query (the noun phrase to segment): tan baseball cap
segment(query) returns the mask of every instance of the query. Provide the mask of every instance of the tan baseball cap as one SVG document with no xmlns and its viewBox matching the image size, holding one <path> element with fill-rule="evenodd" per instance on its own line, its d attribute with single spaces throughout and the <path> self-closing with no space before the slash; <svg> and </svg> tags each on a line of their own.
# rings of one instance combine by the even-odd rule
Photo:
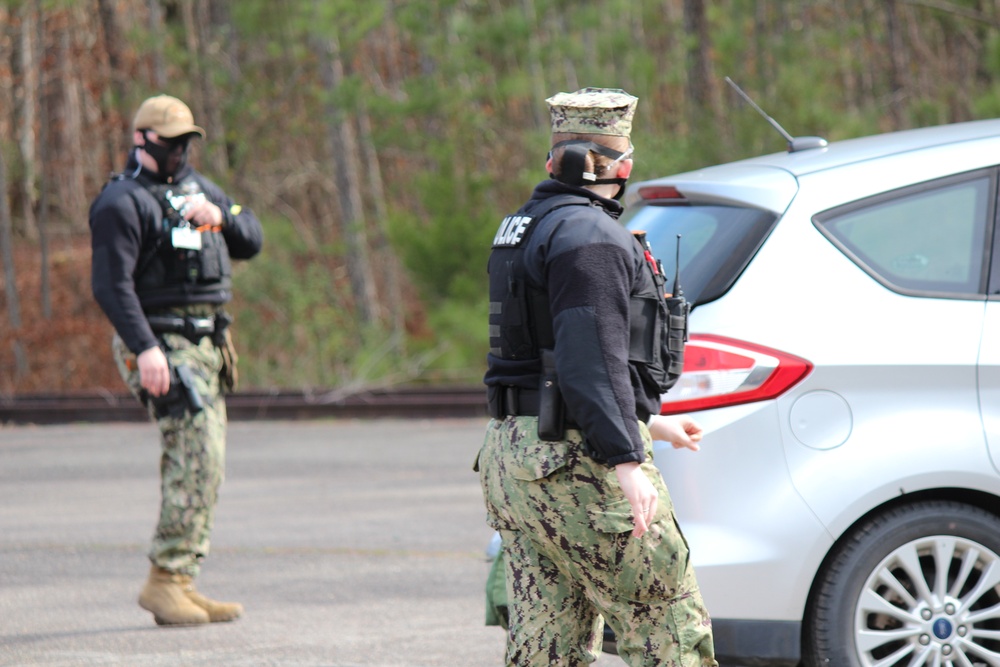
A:
<svg viewBox="0 0 1000 667">
<path fill-rule="evenodd" d="M 133 126 L 135 130 L 150 129 L 154 131 L 160 136 L 169 139 L 192 133 L 205 137 L 205 131 L 200 127 L 194 124 L 193 114 L 185 103 L 174 97 L 166 95 L 161 95 L 147 98 L 139 107 L 134 118 Z"/>
<path fill-rule="evenodd" d="M 553 133 L 569 133 L 592 134 L 629 137 L 638 99 L 620 89 L 602 88 L 583 88 L 573 93 L 559 93 L 546 100 L 550 109 L 551 129 Z"/>
</svg>

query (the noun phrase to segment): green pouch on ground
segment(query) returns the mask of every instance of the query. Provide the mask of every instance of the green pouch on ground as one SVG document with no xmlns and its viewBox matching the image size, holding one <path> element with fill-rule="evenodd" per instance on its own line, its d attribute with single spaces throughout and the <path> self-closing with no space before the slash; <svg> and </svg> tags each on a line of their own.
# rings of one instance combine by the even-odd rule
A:
<svg viewBox="0 0 1000 667">
<path fill-rule="evenodd" d="M 485 626 L 500 626 L 507 630 L 508 623 L 507 596 L 505 578 L 505 553 L 502 546 L 491 565 L 486 584 L 486 609 Z"/>
</svg>

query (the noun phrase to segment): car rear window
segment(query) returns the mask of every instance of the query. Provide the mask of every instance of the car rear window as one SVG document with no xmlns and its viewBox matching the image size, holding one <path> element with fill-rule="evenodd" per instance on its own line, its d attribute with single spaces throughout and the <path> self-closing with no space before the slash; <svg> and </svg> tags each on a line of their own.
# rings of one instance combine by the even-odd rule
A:
<svg viewBox="0 0 1000 667">
<path fill-rule="evenodd" d="M 628 229 L 645 231 L 655 257 L 661 260 L 668 280 L 667 287 L 668 292 L 675 292 L 674 279 L 677 261 L 679 233 L 680 283 L 687 300 L 695 306 L 719 298 L 733 285 L 774 226 L 777 217 L 773 212 L 731 206 L 690 204 L 680 205 L 643 204 L 629 208 L 623 220 Z"/>
<path fill-rule="evenodd" d="M 815 225 L 854 262 L 888 288 L 901 293 L 930 296 L 974 296 L 984 293 L 987 270 L 987 239 L 992 181 L 990 175 L 981 173 L 973 178 L 968 175 L 925 184 L 854 203 L 816 216 Z"/>
</svg>

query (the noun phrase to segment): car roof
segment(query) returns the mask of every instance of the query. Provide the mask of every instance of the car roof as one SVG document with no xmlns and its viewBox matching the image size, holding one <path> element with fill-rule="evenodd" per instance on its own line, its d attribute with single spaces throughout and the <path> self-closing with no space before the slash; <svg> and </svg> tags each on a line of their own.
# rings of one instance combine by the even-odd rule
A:
<svg viewBox="0 0 1000 667">
<path fill-rule="evenodd" d="M 832 142 L 825 147 L 805 149 L 791 153 L 783 152 L 741 160 L 733 164 L 753 164 L 783 168 L 797 176 L 867 160 L 931 147 L 991 137 L 1000 136 L 1000 119 L 989 119 L 892 132 Z"/>
<path fill-rule="evenodd" d="M 1000 136 L 1000 119 L 989 119 L 899 131 L 831 142 L 827 146 L 753 157 L 660 178 L 646 180 L 630 186 L 624 203 L 631 205 L 639 201 L 638 189 L 648 186 L 675 186 L 687 197 L 709 203 L 756 206 L 781 213 L 798 190 L 798 179 L 804 175 L 855 163 L 932 147 Z"/>
</svg>

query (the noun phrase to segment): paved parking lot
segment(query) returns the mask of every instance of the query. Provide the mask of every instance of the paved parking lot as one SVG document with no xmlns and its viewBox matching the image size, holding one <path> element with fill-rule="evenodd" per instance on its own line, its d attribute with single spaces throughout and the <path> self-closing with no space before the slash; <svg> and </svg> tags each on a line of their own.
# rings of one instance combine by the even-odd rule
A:
<svg viewBox="0 0 1000 667">
<path fill-rule="evenodd" d="M 145 552 L 158 508 L 158 442 L 150 424 L 111 424 L 0 428 L 0 665 L 84 666 L 105 665 L 172 667 L 210 665 L 471 667 L 503 665 L 503 632 L 483 625 L 483 588 L 488 567 L 483 551 L 490 538 L 477 479 L 471 468 L 485 421 L 471 420 L 381 421 L 237 422 L 230 425 L 227 474 L 218 510 L 212 550 L 199 579 L 199 588 L 210 596 L 243 602 L 247 615 L 235 623 L 186 628 L 158 628 L 135 601 L 149 567 Z M 597 667 L 624 665 L 618 657 L 604 655 Z"/>
</svg>

